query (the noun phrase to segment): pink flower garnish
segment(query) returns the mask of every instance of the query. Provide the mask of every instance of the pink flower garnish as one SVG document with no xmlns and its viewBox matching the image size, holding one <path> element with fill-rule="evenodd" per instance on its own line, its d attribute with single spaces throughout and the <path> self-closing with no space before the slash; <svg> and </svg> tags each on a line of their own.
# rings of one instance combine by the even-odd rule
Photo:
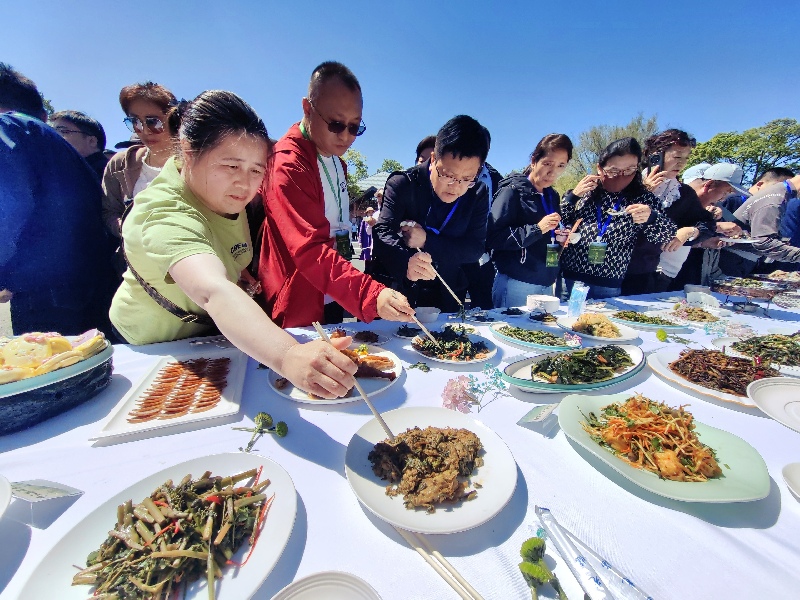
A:
<svg viewBox="0 0 800 600">
<path fill-rule="evenodd" d="M 466 376 L 462 375 L 448 381 L 442 394 L 443 402 L 442 406 L 452 410 L 457 410 L 463 413 L 467 413 L 471 412 L 470 406 L 474 399 L 468 390 L 469 379 Z"/>
</svg>

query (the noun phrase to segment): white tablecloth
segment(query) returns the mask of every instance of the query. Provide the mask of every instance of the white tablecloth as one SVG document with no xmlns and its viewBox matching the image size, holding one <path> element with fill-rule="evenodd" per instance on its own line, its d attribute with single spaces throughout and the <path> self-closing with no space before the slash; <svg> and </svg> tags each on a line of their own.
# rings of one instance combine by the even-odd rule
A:
<svg viewBox="0 0 800 600">
<path fill-rule="evenodd" d="M 673 501 L 640 489 L 574 446 L 560 430 L 548 438 L 516 424 L 535 405 L 559 401 L 563 396 L 513 392 L 472 414 L 499 434 L 512 451 L 519 467 L 517 488 L 509 504 L 496 517 L 476 529 L 459 534 L 430 536 L 432 542 L 486 599 L 523 599 L 531 597 L 517 569 L 520 543 L 540 527 L 533 506 L 548 506 L 562 524 L 657 599 L 751 599 L 796 597 L 800 588 L 800 503 L 789 492 L 781 476 L 782 466 L 800 460 L 800 435 L 755 410 L 693 397 L 662 381 L 647 368 L 631 379 L 594 394 L 637 390 L 672 405 L 689 404 L 697 420 L 744 438 L 762 454 L 772 479 L 769 497 L 753 503 L 705 504 Z M 208 454 L 237 451 L 250 437 L 231 426 L 251 426 L 253 416 L 262 409 L 287 422 L 291 432 L 284 440 L 265 435 L 253 451 L 278 461 L 292 476 L 299 496 L 297 520 L 285 552 L 254 598 L 267 599 L 291 581 L 322 570 L 345 570 L 366 579 L 386 599 L 447 599 L 456 595 L 392 529 L 360 505 L 344 477 L 344 455 L 351 436 L 372 417 L 364 403 L 317 407 L 291 402 L 272 392 L 267 383 L 268 372 L 249 361 L 239 418 L 232 423 L 121 444 L 95 447 L 87 439 L 98 431 L 124 393 L 151 369 L 160 355 L 189 348 L 186 341 L 143 347 L 116 346 L 112 384 L 98 396 L 83 405 L 28 430 L 0 438 L 0 472 L 11 481 L 47 478 L 87 492 L 45 530 L 30 528 L 4 517 L 0 522 L 3 558 L 0 562 L 0 588 L 3 598 L 16 598 L 48 549 L 77 522 L 110 496 L 164 467 Z M 402 381 L 373 400 L 381 412 L 405 406 L 441 406 L 441 392 L 456 370 L 430 361 L 432 371 L 407 370 Z M 735 316 L 761 333 L 782 324 L 776 319 L 800 320 L 799 314 L 774 308 L 770 317 Z M 548 548 L 548 557 L 572 599 L 584 596 L 554 548 Z M 396 353 L 407 366 L 421 359 L 404 340 L 394 338 L 384 347 Z M 500 349 L 493 362 L 502 366 L 525 351 L 495 341 Z M 398 324 L 380 321 L 353 326 L 391 334 Z M 641 332 L 642 350 L 663 347 L 651 332 Z M 624 298 L 618 301 L 640 309 L 643 300 Z M 701 329 L 686 337 L 698 340 L 711 340 Z M 486 326 L 479 332 L 491 338 Z"/>
</svg>

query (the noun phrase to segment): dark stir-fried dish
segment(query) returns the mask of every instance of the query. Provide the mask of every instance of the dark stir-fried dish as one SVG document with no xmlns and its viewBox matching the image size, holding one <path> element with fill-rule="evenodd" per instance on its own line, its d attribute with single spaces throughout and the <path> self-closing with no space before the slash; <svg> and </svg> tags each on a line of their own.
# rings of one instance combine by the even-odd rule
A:
<svg viewBox="0 0 800 600">
<path fill-rule="evenodd" d="M 608 345 L 557 354 L 534 363 L 531 367 L 531 375 L 533 380 L 542 380 L 548 383 L 569 385 L 599 382 L 610 379 L 617 373 L 633 365 L 631 357 L 624 349 L 618 346 Z"/>
<path fill-rule="evenodd" d="M 720 351 L 712 350 L 687 350 L 682 352 L 679 359 L 669 364 L 671 370 L 689 381 L 707 388 L 717 390 L 739 396 L 745 397 L 747 385 L 757 379 L 781 376 L 780 372 L 770 366 L 768 361 L 761 362 L 757 360 L 728 356 Z"/>
<path fill-rule="evenodd" d="M 653 472 L 663 479 L 693 482 L 702 482 L 722 475 L 714 450 L 701 443 L 695 432 L 694 416 L 682 407 L 673 409 L 666 405 L 649 399 L 637 393 L 622 404 L 616 403 L 603 407 L 599 416 L 590 413 L 581 425 L 594 441 L 607 448 L 617 456 L 632 466 Z"/>
<path fill-rule="evenodd" d="M 416 427 L 397 435 L 393 441 L 385 440 L 378 443 L 368 455 L 374 474 L 390 483 L 385 490 L 388 496 L 402 495 L 407 509 L 424 508 L 430 513 L 435 512 L 435 505 L 473 499 L 478 493 L 470 489 L 468 478 L 476 468 L 483 465 L 483 459 L 478 455 L 482 449 L 480 439 L 471 431 L 464 429 L 428 427 L 421 429 Z"/>
<path fill-rule="evenodd" d="M 503 335 L 525 342 L 549 346 L 567 346 L 566 342 L 564 338 L 555 335 L 549 332 L 537 330 L 531 330 L 510 326 L 498 327 L 497 331 Z"/>
<path fill-rule="evenodd" d="M 412 338 L 422 333 L 421 328 L 411 327 L 407 325 L 401 325 L 396 332 L 396 336 L 407 338 Z"/>
<path fill-rule="evenodd" d="M 481 360 L 489 356 L 490 350 L 483 341 L 472 342 L 467 334 L 452 328 L 446 328 L 441 332 L 431 332 L 433 337 L 437 340 L 438 344 L 436 344 L 426 336 L 417 336 L 412 343 L 413 347 L 424 355 L 445 360 L 464 361 Z"/>
<path fill-rule="evenodd" d="M 524 311 L 518 308 L 512 307 L 505 309 L 501 311 L 501 314 L 512 316 L 519 316 L 525 313 L 524 312 Z"/>
<path fill-rule="evenodd" d="M 207 579 L 209 598 L 214 599 L 215 579 L 222 577 L 227 564 L 236 564 L 230 559 L 247 539 L 251 547 L 255 544 L 261 524 L 272 499 L 262 492 L 270 483 L 268 479 L 248 486 L 234 487 L 236 483 L 258 477 L 254 469 L 231 477 L 216 477 L 207 472 L 195 481 L 188 475 L 176 485 L 169 480 L 135 506 L 130 500 L 117 508 L 117 522 L 98 550 L 91 553 L 86 562 L 87 568 L 74 575 L 73 585 L 95 585 L 94 597 L 112 600 L 170 598 L 184 586 L 202 577 Z"/>
<path fill-rule="evenodd" d="M 622 320 L 629 321 L 637 323 L 654 325 L 677 326 L 677 323 L 660 317 L 650 316 L 639 312 L 628 310 L 624 310 L 613 313 L 612 317 Z"/>
<path fill-rule="evenodd" d="M 800 366 L 800 332 L 790 335 L 774 334 L 754 337 L 741 341 L 732 343 L 731 348 L 735 351 L 752 357 L 756 357 L 782 365 L 793 366 Z"/>
</svg>

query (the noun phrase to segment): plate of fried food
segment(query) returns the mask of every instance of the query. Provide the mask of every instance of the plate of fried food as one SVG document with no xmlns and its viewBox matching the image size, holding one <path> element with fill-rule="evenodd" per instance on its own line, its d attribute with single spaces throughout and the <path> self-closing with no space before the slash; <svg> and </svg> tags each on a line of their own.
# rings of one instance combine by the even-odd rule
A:
<svg viewBox="0 0 800 600">
<path fill-rule="evenodd" d="M 119 402 L 102 428 L 91 440 L 128 436 L 191 424 L 203 425 L 205 421 L 231 416 L 239 412 L 243 385 L 248 357 L 236 348 L 206 348 L 193 353 L 162 356 L 144 378 L 134 385 Z"/>
<path fill-rule="evenodd" d="M 491 358 L 497 353 L 497 346 L 487 339 L 477 335 L 465 333 L 463 329 L 456 327 L 446 327 L 441 331 L 434 331 L 430 334 L 436 339 L 436 343 L 426 336 L 419 335 L 412 340 L 412 349 L 428 359 L 449 364 L 475 364 L 482 367 L 482 362 Z"/>
<path fill-rule="evenodd" d="M 567 436 L 601 461 L 635 484 L 653 493 L 679 501 L 714 503 L 745 502 L 760 500 L 770 493 L 770 479 L 765 462 L 757 450 L 735 435 L 697 422 L 683 406 L 672 407 L 638 393 L 627 392 L 605 396 L 568 395 L 561 402 L 559 408 L 559 425 Z"/>
<path fill-rule="evenodd" d="M 400 360 L 394 353 L 374 347 L 364 345 L 355 350 L 348 349 L 340 351 L 350 358 L 357 366 L 357 371 L 355 375 L 368 397 L 379 394 L 394 384 L 402 373 L 403 368 Z M 268 379 L 270 385 L 279 395 L 297 402 L 311 404 L 326 405 L 347 403 L 362 400 L 356 388 L 351 389 L 345 397 L 330 399 L 322 398 L 306 392 L 296 387 L 287 379 L 271 370 Z"/>
<path fill-rule="evenodd" d="M 25 584 L 20 597 L 34 599 L 84 600 L 88 598 L 181 598 L 187 600 L 214 598 L 251 599 L 278 561 L 291 535 L 297 511 L 297 493 L 289 474 L 274 461 L 254 454 L 239 452 L 199 457 L 164 469 L 129 484 L 127 488 L 112 495 L 44 551 L 45 555 Z M 208 589 L 208 580 L 213 581 L 213 590 Z M 87 566 L 81 570 L 74 565 Z"/>
<path fill-rule="evenodd" d="M 560 317 L 557 321 L 558 326 L 565 330 L 576 334 L 587 340 L 600 341 L 613 344 L 630 342 L 639 338 L 639 333 L 630 327 L 617 323 L 611 322 L 606 315 L 597 313 L 584 313 L 577 317 Z"/>
<path fill-rule="evenodd" d="M 377 420 L 372 419 L 357 431 L 348 444 L 345 460 L 345 470 L 348 482 L 359 501 L 376 516 L 393 525 L 410 531 L 433 534 L 454 533 L 477 527 L 499 513 L 511 499 L 517 483 L 517 469 L 515 460 L 503 440 L 484 424 L 463 413 L 439 407 L 408 407 L 394 410 L 381 414 L 396 438 L 390 441 Z"/>
<path fill-rule="evenodd" d="M 647 363 L 658 376 L 672 384 L 718 400 L 735 403 L 743 406 L 756 407 L 755 403 L 747 396 L 746 390 L 749 383 L 755 380 L 781 376 L 781 372 L 767 363 L 757 364 L 752 359 L 727 355 L 720 350 L 702 350 L 671 348 L 665 348 L 648 356 Z"/>
</svg>

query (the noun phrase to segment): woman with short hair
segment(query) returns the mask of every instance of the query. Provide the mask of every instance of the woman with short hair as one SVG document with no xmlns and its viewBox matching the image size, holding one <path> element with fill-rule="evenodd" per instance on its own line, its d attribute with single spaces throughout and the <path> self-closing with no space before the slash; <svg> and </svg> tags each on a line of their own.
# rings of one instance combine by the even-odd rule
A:
<svg viewBox="0 0 800 600">
<path fill-rule="evenodd" d="M 530 155 L 530 163 L 522 173 L 513 173 L 500 182 L 490 209 L 487 233 L 487 246 L 492 252 L 492 259 L 497 270 L 492 291 L 492 299 L 495 307 L 513 307 L 526 305 L 528 295 L 544 294 L 553 296 L 553 285 L 559 273 L 559 256 L 561 248 L 555 236 L 561 219 L 559 212 L 560 197 L 552 186 L 565 169 L 572 156 L 573 144 L 567 135 L 554 133 L 543 137 Z"/>
<path fill-rule="evenodd" d="M 170 115 L 179 126 L 179 156 L 168 159 L 157 179 L 139 194 L 121 229 L 128 268 L 111 306 L 110 317 L 118 335 L 129 343 L 144 344 L 176 340 L 211 333 L 215 327 L 242 351 L 281 374 L 302 390 L 324 398 L 342 397 L 354 386 L 355 363 L 322 340 L 301 344 L 277 326 L 237 282 L 253 257 L 245 206 L 253 199 L 267 171 L 271 145 L 265 126 L 251 107 L 232 92 L 206 91 L 190 103 L 180 103 Z M 353 340 L 347 337 L 334 341 L 342 349 Z"/>
</svg>

